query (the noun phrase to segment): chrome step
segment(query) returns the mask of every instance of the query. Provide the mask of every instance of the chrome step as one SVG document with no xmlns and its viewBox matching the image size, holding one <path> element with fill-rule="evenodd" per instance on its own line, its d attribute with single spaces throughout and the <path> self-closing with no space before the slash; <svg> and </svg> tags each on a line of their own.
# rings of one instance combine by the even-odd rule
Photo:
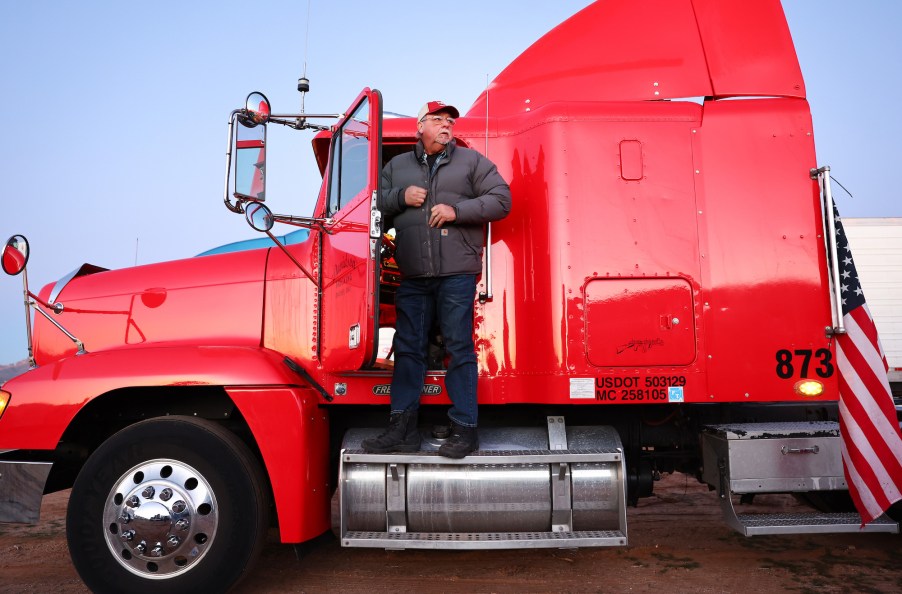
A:
<svg viewBox="0 0 902 594">
<path fill-rule="evenodd" d="M 453 459 L 441 456 L 435 451 L 425 451 L 408 454 L 397 453 L 383 454 L 371 454 L 359 449 L 343 450 L 341 461 L 351 463 L 381 463 L 410 464 L 433 464 L 456 465 L 481 464 L 540 463 L 598 461 L 612 462 L 620 461 L 622 453 L 619 449 L 597 449 L 563 450 L 480 450 L 460 459 Z"/>
<path fill-rule="evenodd" d="M 622 531 L 530 532 L 480 533 L 401 533 L 350 531 L 342 538 L 342 547 L 363 547 L 393 549 L 485 549 L 602 547 L 606 546 L 626 546 L 627 536 Z"/>
<path fill-rule="evenodd" d="M 773 422 L 722 425 L 705 428 L 702 445 L 704 465 L 703 480 L 716 489 L 727 524 L 747 537 L 755 535 L 876 532 L 899 533 L 898 523 L 883 515 L 863 527 L 858 513 L 737 514 L 733 504 L 733 496 L 762 493 L 800 493 L 847 490 L 841 459 L 841 440 L 837 422 Z"/>
<path fill-rule="evenodd" d="M 898 523 L 885 516 L 881 516 L 865 526 L 861 526 L 861 516 L 856 513 L 803 513 L 795 514 L 781 513 L 779 514 L 737 514 L 732 527 L 747 536 L 784 534 L 847 533 L 899 533 Z"/>
</svg>

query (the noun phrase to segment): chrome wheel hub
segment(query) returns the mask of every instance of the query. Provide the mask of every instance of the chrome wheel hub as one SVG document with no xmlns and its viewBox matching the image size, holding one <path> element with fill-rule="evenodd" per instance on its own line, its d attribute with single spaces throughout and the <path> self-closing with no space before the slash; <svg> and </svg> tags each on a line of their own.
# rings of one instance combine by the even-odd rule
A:
<svg viewBox="0 0 902 594">
<path fill-rule="evenodd" d="M 218 509 L 213 491 L 204 477 L 189 465 L 175 460 L 159 459 L 142 463 L 124 474 L 109 493 L 103 517 L 105 538 L 110 550 L 121 565 L 131 572 L 146 578 L 165 579 L 187 571 L 202 558 L 214 540 L 218 523 Z"/>
</svg>

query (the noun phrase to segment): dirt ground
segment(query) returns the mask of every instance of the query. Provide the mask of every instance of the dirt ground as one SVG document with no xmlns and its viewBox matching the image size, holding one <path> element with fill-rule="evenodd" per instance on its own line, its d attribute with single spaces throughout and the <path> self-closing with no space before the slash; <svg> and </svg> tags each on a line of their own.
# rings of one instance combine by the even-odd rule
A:
<svg viewBox="0 0 902 594">
<path fill-rule="evenodd" d="M 675 474 L 656 484 L 654 497 L 641 500 L 639 506 L 628 510 L 629 547 L 590 549 L 545 549 L 502 551 L 389 551 L 377 549 L 342 549 L 330 534 L 300 546 L 278 544 L 274 531 L 255 570 L 234 590 L 239 593 L 346 592 L 655 592 L 767 592 L 825 593 L 902 592 L 902 535 L 878 534 L 743 537 L 725 526 L 714 493 L 685 475 Z M 27 527 L 0 524 L 0 592 L 55 592 L 61 594 L 87 592 L 70 562 L 64 538 L 64 516 L 68 492 L 45 496 L 40 524 Z M 800 511 L 793 500 L 778 496 L 758 497 L 753 506 L 743 506 L 741 512 Z"/>
</svg>

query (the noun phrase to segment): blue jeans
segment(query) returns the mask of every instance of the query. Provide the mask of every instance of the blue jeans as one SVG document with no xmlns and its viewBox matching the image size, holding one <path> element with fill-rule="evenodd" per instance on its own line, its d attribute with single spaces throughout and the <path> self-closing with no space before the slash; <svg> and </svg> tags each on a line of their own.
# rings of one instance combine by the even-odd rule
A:
<svg viewBox="0 0 902 594">
<path fill-rule="evenodd" d="M 438 315 L 441 331 L 450 361 L 445 377 L 445 385 L 453 405 L 448 414 L 453 422 L 466 427 L 477 427 L 477 362 L 473 337 L 474 300 L 476 289 L 476 276 L 464 274 L 445 277 L 402 279 L 395 296 L 397 320 L 393 344 L 395 362 L 391 388 L 391 405 L 392 413 L 418 409 L 420 396 L 427 369 L 427 352 L 428 334 L 434 319 Z"/>
</svg>

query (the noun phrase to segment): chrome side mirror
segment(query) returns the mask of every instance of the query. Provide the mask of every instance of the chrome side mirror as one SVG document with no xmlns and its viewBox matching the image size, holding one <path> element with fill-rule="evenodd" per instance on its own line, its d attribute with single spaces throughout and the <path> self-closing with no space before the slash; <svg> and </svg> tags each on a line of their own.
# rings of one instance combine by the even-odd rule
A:
<svg viewBox="0 0 902 594">
<path fill-rule="evenodd" d="M 29 247 L 28 240 L 22 235 L 14 235 L 7 241 L 0 258 L 3 270 L 10 275 L 16 275 L 22 273 L 25 310 L 28 353 L 28 357 L 30 368 L 36 367 L 33 344 L 31 310 L 32 308 L 76 344 L 78 355 L 86 353 L 83 343 L 67 330 L 46 311 L 37 305 L 38 303 L 45 308 L 58 314 L 62 312 L 61 303 L 59 308 L 41 300 L 29 291 L 26 267 L 29 256 Z"/>
<path fill-rule="evenodd" d="M 272 228 L 274 224 L 274 218 L 272 212 L 264 204 L 257 202 L 252 202 L 247 204 L 245 211 L 246 221 L 256 230 L 262 232 L 269 232 Z"/>
<path fill-rule="evenodd" d="M 266 233 L 269 237 L 280 249 L 303 273 L 306 277 L 316 284 L 316 279 L 295 257 L 286 247 L 283 243 L 278 240 L 271 232 L 276 217 L 266 205 L 256 201 L 245 202 L 245 215 L 247 221 L 255 230 Z M 285 222 L 286 217 L 280 216 L 280 221 Z M 287 217 L 289 220 L 294 217 Z"/>
<path fill-rule="evenodd" d="M 25 269 L 29 256 L 29 247 L 28 240 L 22 235 L 14 235 L 7 241 L 2 254 L 2 267 L 3 271 L 12 276 L 18 275 Z"/>
<path fill-rule="evenodd" d="M 269 101 L 262 93 L 256 92 L 252 92 L 247 96 L 245 108 L 238 116 L 238 121 L 247 128 L 253 128 L 260 124 L 266 124 L 271 114 L 271 107 Z"/>
<path fill-rule="evenodd" d="M 237 120 L 241 125 L 237 130 L 235 142 L 236 157 L 234 171 L 234 197 L 240 200 L 261 201 L 265 199 L 266 155 L 266 126 L 271 114 L 269 101 L 262 93 L 254 92 L 247 97 L 245 108 L 237 112 Z"/>
</svg>

